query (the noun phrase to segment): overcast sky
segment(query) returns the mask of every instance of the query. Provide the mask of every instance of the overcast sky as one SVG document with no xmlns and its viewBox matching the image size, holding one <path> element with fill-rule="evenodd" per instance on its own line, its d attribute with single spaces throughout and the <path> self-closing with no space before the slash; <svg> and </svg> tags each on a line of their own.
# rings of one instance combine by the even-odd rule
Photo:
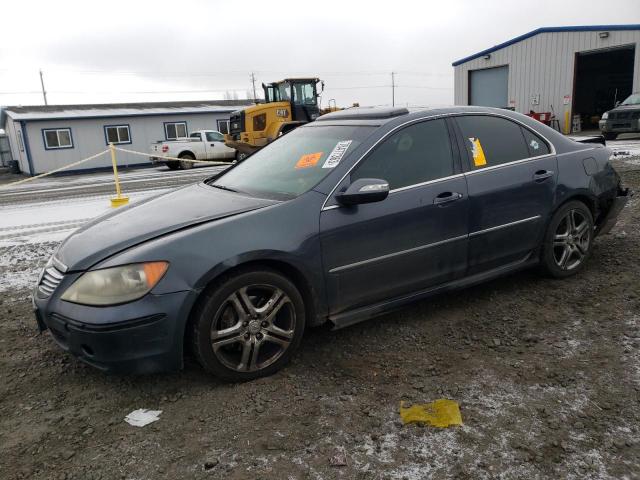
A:
<svg viewBox="0 0 640 480">
<path fill-rule="evenodd" d="M 417 106 L 445 105 L 453 103 L 453 61 L 542 26 L 640 23 L 640 0 L 530 0 L 366 1 L 332 0 L 275 2 L 180 0 L 147 2 L 111 0 L 107 2 L 55 0 L 20 0 L 1 4 L 0 83 L 0 105 L 42 105 L 38 69 L 43 69 L 49 104 L 222 99 L 228 90 L 245 99 L 250 86 L 250 72 L 255 72 L 257 85 L 289 76 L 319 76 L 327 82 L 322 105 L 334 98 L 341 107 L 358 101 L 363 105 L 391 104 L 391 72 L 396 71 L 396 103 Z"/>
</svg>

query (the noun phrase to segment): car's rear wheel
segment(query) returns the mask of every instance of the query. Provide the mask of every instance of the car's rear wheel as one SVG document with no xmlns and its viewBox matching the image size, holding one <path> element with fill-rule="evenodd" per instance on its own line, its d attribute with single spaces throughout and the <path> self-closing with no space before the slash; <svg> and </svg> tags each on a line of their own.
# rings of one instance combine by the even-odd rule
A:
<svg viewBox="0 0 640 480">
<path fill-rule="evenodd" d="M 577 273 L 582 269 L 591 253 L 594 234 L 593 217 L 588 207 L 580 201 L 570 201 L 559 209 L 553 216 L 546 232 L 541 259 L 542 266 L 547 273 L 556 278 L 563 278 Z"/>
<path fill-rule="evenodd" d="M 607 140 L 614 140 L 617 138 L 618 134 L 616 133 L 607 132 L 603 134 L 606 141 Z"/>
<path fill-rule="evenodd" d="M 236 150 L 235 155 L 234 157 L 236 161 L 240 161 L 244 160 L 247 156 L 247 154 Z"/>
<path fill-rule="evenodd" d="M 195 160 L 194 156 L 190 154 L 183 154 L 178 157 L 182 159 L 179 163 L 181 169 L 185 170 L 193 168 L 194 164 L 194 162 L 188 160 Z"/>
<path fill-rule="evenodd" d="M 305 328 L 305 311 L 303 299 L 296 287 L 286 278 L 277 272 L 267 269 L 242 272 L 212 286 L 197 307 L 192 318 L 192 344 L 195 355 L 205 369 L 228 381 L 244 381 L 270 375 L 281 369 L 289 360 L 299 345 Z"/>
</svg>

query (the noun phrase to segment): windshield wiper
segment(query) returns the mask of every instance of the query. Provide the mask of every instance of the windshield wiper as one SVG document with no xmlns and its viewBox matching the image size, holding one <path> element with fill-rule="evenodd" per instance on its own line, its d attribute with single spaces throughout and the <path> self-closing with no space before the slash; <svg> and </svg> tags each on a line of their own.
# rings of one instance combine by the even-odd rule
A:
<svg viewBox="0 0 640 480">
<path fill-rule="evenodd" d="M 239 191 L 234 189 L 223 185 L 217 184 L 210 184 L 210 186 L 220 189 L 237 193 Z"/>
</svg>

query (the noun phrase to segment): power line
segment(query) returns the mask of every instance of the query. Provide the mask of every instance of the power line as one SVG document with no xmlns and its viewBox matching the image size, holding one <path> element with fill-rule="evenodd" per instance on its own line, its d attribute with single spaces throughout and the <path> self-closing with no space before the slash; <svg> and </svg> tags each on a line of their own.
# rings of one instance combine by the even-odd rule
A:
<svg viewBox="0 0 640 480">
<path fill-rule="evenodd" d="M 205 71 L 187 71 L 145 70 L 134 71 L 100 70 L 64 69 L 56 68 L 47 68 L 48 73 L 67 73 L 90 74 L 125 75 L 157 75 L 182 77 L 205 76 L 246 75 L 246 70 L 234 70 L 209 72 Z M 314 71 L 314 75 L 329 76 L 379 75 L 388 75 L 389 71 L 371 71 L 361 70 L 359 71 L 342 71 L 338 72 L 322 71 Z M 403 70 L 394 72 L 408 75 L 425 76 L 433 76 L 452 77 L 453 74 Z M 290 76 L 297 75 L 308 75 L 308 72 L 295 72 L 283 70 L 263 71 L 254 70 L 253 74 L 286 75 Z M 1 72 L 29 71 L 33 71 L 30 69 L 0 69 Z"/>
<path fill-rule="evenodd" d="M 119 91 L 118 90 L 102 91 L 77 91 L 49 90 L 48 93 L 65 94 L 154 94 L 177 93 L 197 93 L 222 92 L 238 90 L 239 91 L 245 89 L 242 87 L 230 87 L 221 89 L 202 89 L 180 90 Z M 428 89 L 433 90 L 453 90 L 453 87 L 442 87 L 395 84 L 387 84 L 385 85 L 371 85 L 349 86 L 327 86 L 327 90 L 353 90 L 368 89 L 387 88 L 392 87 L 393 89 L 402 88 Z M 41 90 L 34 90 L 32 91 L 8 91 L 0 92 L 0 95 L 25 94 L 42 94 Z"/>
</svg>

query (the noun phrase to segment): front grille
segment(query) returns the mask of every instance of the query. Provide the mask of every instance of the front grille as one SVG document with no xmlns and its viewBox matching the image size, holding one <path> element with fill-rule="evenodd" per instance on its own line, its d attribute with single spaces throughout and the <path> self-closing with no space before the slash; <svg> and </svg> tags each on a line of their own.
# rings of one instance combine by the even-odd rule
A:
<svg viewBox="0 0 640 480">
<path fill-rule="evenodd" d="M 38 286 L 38 296 L 42 298 L 46 298 L 50 296 L 55 290 L 63 278 L 63 273 L 54 266 L 52 265 L 46 267 L 43 273 L 42 277 Z"/>
</svg>

